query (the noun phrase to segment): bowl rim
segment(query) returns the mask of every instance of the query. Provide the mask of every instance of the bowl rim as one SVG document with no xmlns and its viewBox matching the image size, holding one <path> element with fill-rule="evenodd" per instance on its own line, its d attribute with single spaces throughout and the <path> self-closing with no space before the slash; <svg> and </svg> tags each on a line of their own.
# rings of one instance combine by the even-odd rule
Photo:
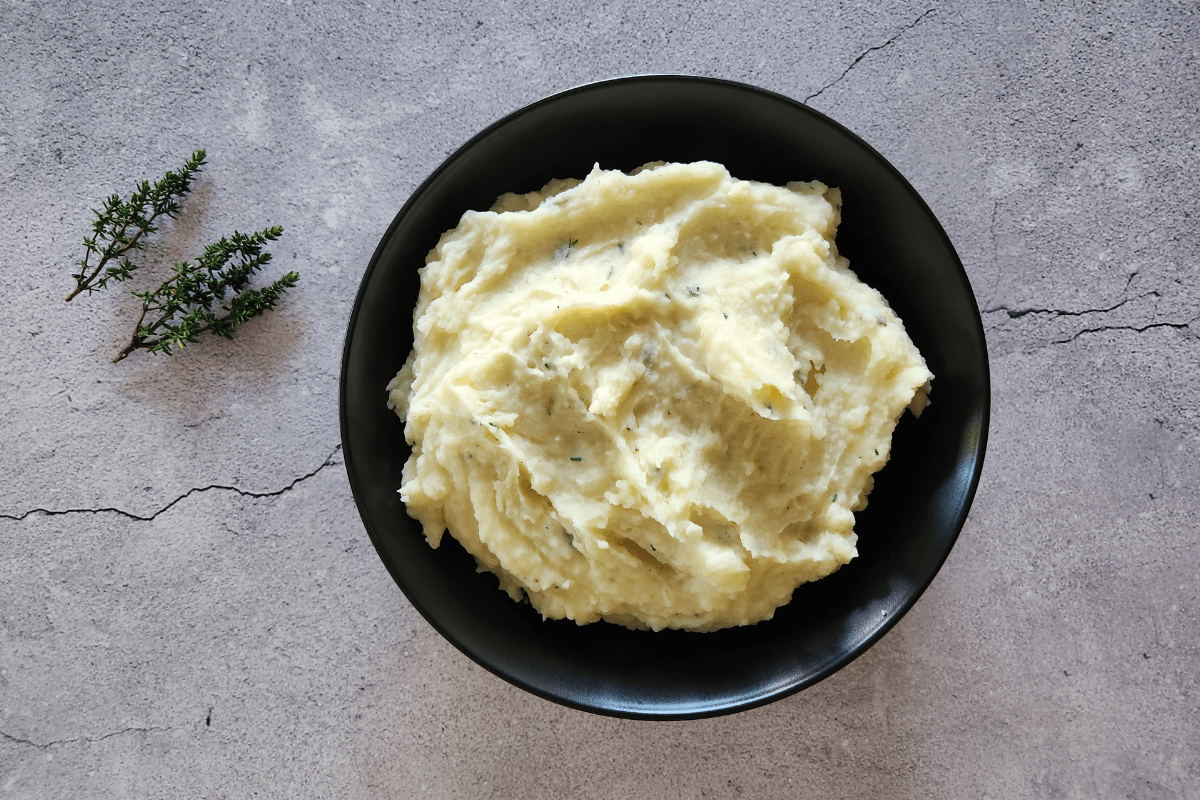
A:
<svg viewBox="0 0 1200 800">
<path fill-rule="evenodd" d="M 376 551 L 403 594 L 428 624 L 465 656 L 494 675 L 534 695 L 566 707 L 607 716 L 632 719 L 677 720 L 709 718 L 756 708 L 797 693 L 843 669 L 877 643 L 916 603 L 936 578 L 964 527 L 980 483 L 987 446 L 992 400 L 990 360 L 979 306 L 962 261 L 941 224 L 924 199 L 892 163 L 858 135 L 824 113 L 783 94 L 740 81 L 687 74 L 645 72 L 587 81 L 552 93 L 508 113 L 484 127 L 452 151 L 413 190 L 382 235 L 362 275 L 345 332 L 339 381 L 339 425 L 347 475 L 359 514 Z M 620 84 L 635 84 L 641 82 L 657 82 L 716 85 L 765 97 L 817 118 L 851 141 L 892 175 L 931 224 L 949 253 L 968 296 L 975 301 L 974 332 L 984 346 L 982 356 L 982 401 L 977 420 L 977 434 L 970 451 L 971 472 L 945 548 L 921 585 L 892 610 L 873 632 L 821 669 L 787 685 L 769 687 L 750 697 L 703 706 L 693 703 L 688 709 L 641 711 L 624 707 L 612 707 L 556 693 L 527 681 L 468 648 L 451 633 L 406 586 L 405 580 L 388 558 L 382 557 L 381 536 L 360 504 L 359 477 L 352 457 L 347 409 L 347 383 L 350 354 L 365 295 L 390 241 L 405 218 L 424 198 L 438 179 L 471 149 L 502 128 L 545 107 L 576 95 Z"/>
</svg>

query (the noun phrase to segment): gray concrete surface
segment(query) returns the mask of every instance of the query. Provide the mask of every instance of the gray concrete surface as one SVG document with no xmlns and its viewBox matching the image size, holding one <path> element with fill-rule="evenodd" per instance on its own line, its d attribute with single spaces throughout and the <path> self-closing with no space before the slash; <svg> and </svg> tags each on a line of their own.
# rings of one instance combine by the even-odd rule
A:
<svg viewBox="0 0 1200 800">
<path fill-rule="evenodd" d="M 1200 291 L 1197 287 L 1200 12 L 1195 3 L 832 2 L 593 2 L 252 3 L 119 0 L 110 4 L 0 0 L 0 603 L 0 798 L 548 798 L 1200 798 L 1200 499 Z M 930 590 L 894 631 L 850 667 L 806 692 L 762 709 L 708 721 L 648 724 L 590 716 L 528 696 L 478 668 L 441 639 L 408 605 L 370 546 L 351 498 L 339 448 L 336 394 L 342 336 L 360 276 L 381 234 L 416 184 L 459 144 L 495 118 L 557 90 L 604 77 L 655 70 L 744 80 L 808 102 L 859 133 L 907 175 L 941 219 L 970 273 L 988 332 L 994 382 L 992 441 L 977 500 L 959 543 Z M 298 269 L 302 283 L 271 315 L 249 324 L 234 342 L 209 339 L 170 359 L 138 353 L 117 366 L 108 362 L 128 334 L 136 302 L 122 289 L 62 303 L 93 209 L 109 193 L 178 165 L 194 147 L 207 147 L 210 163 L 179 221 L 164 227 L 146 257 L 162 265 L 231 230 L 284 225 L 272 270 Z"/>
</svg>

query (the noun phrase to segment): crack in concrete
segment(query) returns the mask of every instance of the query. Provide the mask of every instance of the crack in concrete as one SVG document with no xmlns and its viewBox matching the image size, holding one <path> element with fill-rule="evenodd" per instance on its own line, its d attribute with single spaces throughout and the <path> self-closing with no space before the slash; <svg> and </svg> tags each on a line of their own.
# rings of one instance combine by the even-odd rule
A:
<svg viewBox="0 0 1200 800">
<path fill-rule="evenodd" d="M 28 739 L 17 737 L 4 732 L 0 730 L 0 738 L 19 744 L 30 746 L 39 749 L 46 749 L 57 746 L 76 743 L 97 743 L 118 736 L 133 733 L 165 732 L 169 729 L 158 727 L 143 728 L 131 727 L 97 737 L 80 737 L 41 743 Z"/>
<path fill-rule="evenodd" d="M 1073 310 L 1042 308 L 1011 308 L 1003 305 L 983 310 L 982 314 L 1004 312 L 1009 319 L 1017 319 L 1032 314 L 1045 314 L 1055 317 L 1075 317 L 1098 313 L 1109 313 L 1131 302 L 1148 297 L 1155 298 L 1155 311 L 1150 318 L 1157 316 L 1157 305 L 1162 295 L 1157 290 L 1151 290 L 1135 296 L 1127 298 L 1108 307 L 1091 309 Z M 1139 333 L 1156 328 L 1190 329 L 1200 315 L 1185 322 L 1152 322 L 1145 325 L 1103 325 L 1081 329 L 1066 338 L 1053 340 L 1049 344 L 1064 344 L 1072 342 L 1085 334 L 1118 331 L 1127 331 Z M 1134 271 L 1127 279 L 1122 292 L 1126 291 L 1138 273 Z M 987 329 L 994 330 L 1001 326 L 995 325 Z"/>
<path fill-rule="evenodd" d="M 1147 297 L 1161 297 L 1160 293 L 1154 290 L 1123 300 L 1111 306 L 1105 308 L 1085 309 L 1076 311 L 1044 308 L 1033 308 L 1013 309 L 1003 305 L 983 310 L 982 314 L 990 313 L 1005 312 L 1010 319 L 1017 319 L 1030 314 L 1048 314 L 1054 316 L 1081 316 L 1086 314 L 1111 312 L 1130 302 Z"/>
<path fill-rule="evenodd" d="M 74 514 L 89 514 L 112 513 L 137 521 L 150 521 L 192 495 L 215 490 L 231 491 L 245 497 L 256 498 L 279 496 L 292 489 L 299 484 L 313 477 L 329 466 L 336 464 L 335 457 L 343 446 L 339 443 L 319 467 L 293 480 L 283 488 L 274 491 L 256 492 L 241 489 L 235 486 L 216 484 L 200 487 L 194 487 L 147 516 L 140 515 L 114 507 L 59 509 L 34 508 L 19 514 L 0 514 L 0 519 L 19 521 L 35 514 L 50 516 Z"/>
<path fill-rule="evenodd" d="M 895 43 L 903 34 L 915 27 L 926 17 L 936 9 L 930 8 L 917 17 L 913 22 L 905 26 L 883 44 L 869 48 L 854 59 L 852 63 L 835 79 L 804 99 L 806 105 L 813 99 L 845 78 L 850 71 L 868 55 L 873 52 L 884 49 Z"/>
<path fill-rule="evenodd" d="M 1118 326 L 1104 326 L 1082 329 L 1066 339 L 1056 340 L 1051 344 L 1063 344 L 1071 342 L 1085 334 L 1112 331 L 1118 331 L 1122 330 L 1140 333 L 1155 328 L 1163 328 L 1188 329 L 1197 317 L 1187 322 L 1179 323 L 1162 322 L 1152 323 L 1140 327 L 1128 325 Z"/>
</svg>

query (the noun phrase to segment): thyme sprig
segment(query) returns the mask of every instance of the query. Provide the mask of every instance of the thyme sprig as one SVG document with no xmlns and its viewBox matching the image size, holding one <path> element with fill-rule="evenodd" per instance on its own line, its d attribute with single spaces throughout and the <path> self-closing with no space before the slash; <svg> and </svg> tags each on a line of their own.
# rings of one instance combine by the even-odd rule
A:
<svg viewBox="0 0 1200 800">
<path fill-rule="evenodd" d="M 175 274 L 152 291 L 131 293 L 142 300 L 142 310 L 131 339 L 113 361 L 119 362 L 137 349 L 170 354 L 173 346 L 181 349 L 190 343 L 196 343 L 199 335 L 209 333 L 231 339 L 236 326 L 272 308 L 285 290 L 297 285 L 298 273 L 289 272 L 263 289 L 247 289 L 251 275 L 271 261 L 271 254 L 263 251 L 264 244 L 282 235 L 282 227 L 274 226 L 248 235 L 236 232 L 230 237 L 208 245 L 196 263 L 178 262 L 174 265 Z"/>
<path fill-rule="evenodd" d="M 129 279 L 137 266 L 125 256 L 131 251 L 144 249 L 142 237 L 157 230 L 154 222 L 161 216 L 176 217 L 180 210 L 177 200 L 190 192 L 192 180 L 205 161 L 206 153 L 202 149 L 195 151 L 179 172 L 168 171 L 163 179 L 152 184 L 143 180 L 125 202 L 116 193 L 104 200 L 104 211 L 94 211 L 96 218 L 92 226 L 94 236 L 84 239 L 85 256 L 75 264 L 80 270 L 72 275 L 77 285 L 64 299 L 69 302 L 81 292 L 102 288 L 111 280 L 119 282 Z"/>
<path fill-rule="evenodd" d="M 237 326 L 273 307 L 284 291 L 297 285 L 298 273 L 289 272 L 263 289 L 248 289 L 251 276 L 272 259 L 263 247 L 283 234 L 280 225 L 249 234 L 235 233 L 207 246 L 196 262 L 175 262 L 173 275 L 151 291 L 131 293 L 142 301 L 142 308 L 129 343 L 113 358 L 114 364 L 139 349 L 169 354 L 197 341 L 200 334 L 209 333 L 231 339 Z M 93 236 L 84 239 L 85 257 L 76 263 L 75 287 L 65 298 L 68 302 L 80 293 L 103 288 L 110 281 L 127 281 L 139 266 L 128 259 L 129 252 L 144 249 L 143 236 L 156 231 L 155 220 L 164 215 L 174 218 L 181 212 L 178 201 L 190 191 L 192 180 L 206 159 L 205 150 L 196 150 L 179 172 L 168 171 L 163 179 L 152 184 L 142 180 L 126 202 L 115 194 L 105 200 L 103 211 L 94 211 Z"/>
</svg>

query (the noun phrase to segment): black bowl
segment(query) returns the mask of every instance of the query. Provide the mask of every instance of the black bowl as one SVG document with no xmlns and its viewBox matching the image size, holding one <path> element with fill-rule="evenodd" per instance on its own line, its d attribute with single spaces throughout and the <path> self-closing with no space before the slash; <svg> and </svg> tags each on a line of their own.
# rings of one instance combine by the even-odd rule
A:
<svg viewBox="0 0 1200 800">
<path fill-rule="evenodd" d="M 708 717 L 758 706 L 808 687 L 835 672 L 869 648 L 912 606 L 943 564 L 965 521 L 982 468 L 990 408 L 989 372 L 981 320 L 965 271 L 942 228 L 912 186 L 881 156 L 851 132 L 798 102 L 757 88 L 725 81 L 681 76 L 639 76 L 585 85 L 539 101 L 493 124 L 454 153 L 415 191 L 389 227 L 366 270 L 347 330 L 340 387 L 341 432 L 348 475 L 364 524 L 384 564 L 415 607 L 443 636 L 480 665 L 525 690 L 568 706 L 621 717 L 667 719 Z M 905 414 L 894 436 L 891 462 L 878 474 L 868 508 L 856 515 L 860 556 L 831 576 L 797 588 L 792 601 L 767 622 L 709 633 L 633 631 L 603 622 L 580 627 L 569 621 L 544 621 L 530 606 L 509 600 L 490 573 L 476 573 L 474 560 L 448 536 L 438 550 L 431 549 L 396 493 L 408 454 L 401 420 L 386 407 L 385 387 L 412 349 L 412 315 L 426 254 L 467 209 L 486 210 L 503 191 L 531 192 L 557 177 L 584 177 L 593 165 L 628 170 L 653 160 L 721 162 L 737 177 L 773 183 L 817 179 L 842 190 L 845 210 L 836 242 L 859 277 L 887 297 L 935 374 L 931 405 L 919 420 Z"/>
</svg>

